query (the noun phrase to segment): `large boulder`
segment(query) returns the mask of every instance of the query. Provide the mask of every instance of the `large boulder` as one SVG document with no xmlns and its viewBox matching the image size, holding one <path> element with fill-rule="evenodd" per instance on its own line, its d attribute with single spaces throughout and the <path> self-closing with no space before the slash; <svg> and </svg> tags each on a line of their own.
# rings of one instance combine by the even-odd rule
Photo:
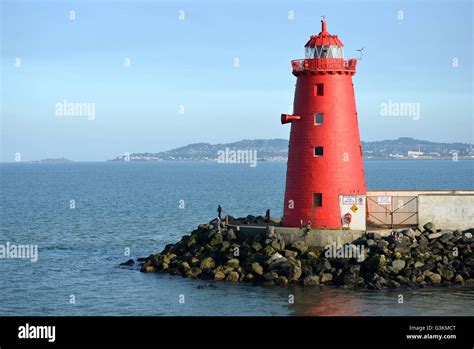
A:
<svg viewBox="0 0 474 349">
<path fill-rule="evenodd" d="M 211 269 L 215 267 L 215 263 L 213 258 L 212 257 L 208 257 L 202 260 L 200 265 L 200 269 L 204 270 Z"/>
<path fill-rule="evenodd" d="M 398 288 L 400 287 L 400 283 L 394 280 L 389 280 L 387 283 L 387 285 L 388 287 L 393 289 Z"/>
<path fill-rule="evenodd" d="M 351 286 L 355 285 L 357 282 L 358 276 L 348 270 L 339 275 L 335 280 L 336 284 L 340 285 Z"/>
<path fill-rule="evenodd" d="M 168 266 L 170 262 L 170 258 L 167 255 L 163 254 L 157 254 L 150 257 L 152 264 L 157 270 L 164 270 Z"/>
<path fill-rule="evenodd" d="M 400 275 L 399 274 L 396 278 L 396 279 L 400 284 L 405 285 L 409 285 L 411 281 L 410 279 L 404 276 Z"/>
<path fill-rule="evenodd" d="M 245 275 L 244 280 L 244 281 L 251 282 L 255 280 L 255 276 L 251 273 L 249 273 Z"/>
<path fill-rule="evenodd" d="M 191 268 L 188 262 L 184 261 L 185 262 L 181 262 L 178 266 L 179 271 L 183 274 L 185 274 L 190 268 L 191 270 Z"/>
<path fill-rule="evenodd" d="M 395 244 L 394 252 L 397 252 L 403 254 L 401 255 L 406 255 L 410 253 L 411 249 L 412 242 L 410 238 L 406 236 L 402 236 L 399 241 L 396 241 Z"/>
<path fill-rule="evenodd" d="M 129 260 L 123 263 L 120 263 L 120 266 L 133 266 L 135 263 L 133 259 L 129 259 Z"/>
<path fill-rule="evenodd" d="M 287 248 L 289 249 L 297 252 L 302 255 L 308 251 L 308 247 L 304 241 L 299 240 L 294 242 Z"/>
<path fill-rule="evenodd" d="M 254 241 L 251 246 L 252 248 L 255 252 L 259 252 L 262 248 L 262 246 L 260 242 L 256 241 Z"/>
<path fill-rule="evenodd" d="M 281 251 L 285 246 L 283 240 L 271 240 L 270 245 L 275 251 Z"/>
<path fill-rule="evenodd" d="M 198 243 L 198 236 L 196 235 L 192 235 L 185 243 L 185 245 L 188 249 L 194 246 Z"/>
<path fill-rule="evenodd" d="M 287 277 L 290 282 L 298 280 L 301 276 L 302 274 L 302 268 L 301 261 L 297 260 L 294 258 L 289 258 L 279 266 L 279 274 L 283 275 L 283 276 Z"/>
<path fill-rule="evenodd" d="M 427 270 L 423 272 L 424 277 L 425 275 L 425 281 L 426 279 L 428 280 L 433 284 L 440 284 L 442 279 L 440 274 L 434 273 L 428 270 Z"/>
<path fill-rule="evenodd" d="M 278 273 L 274 271 L 270 271 L 270 272 L 265 273 L 263 276 L 265 280 L 274 280 L 278 278 L 279 277 Z"/>
<path fill-rule="evenodd" d="M 450 241 L 454 238 L 454 235 L 452 231 L 441 231 L 442 236 L 439 238 L 439 242 L 443 243 L 444 244 L 448 243 Z"/>
<path fill-rule="evenodd" d="M 263 250 L 263 254 L 266 256 L 270 257 L 276 253 L 276 250 L 271 246 L 270 245 L 266 246 Z"/>
<path fill-rule="evenodd" d="M 197 258 L 193 256 L 190 260 L 190 264 L 191 266 L 195 266 L 195 267 L 200 265 L 201 261 Z"/>
<path fill-rule="evenodd" d="M 375 272 L 382 268 L 387 264 L 387 259 L 386 261 L 385 255 L 381 255 L 375 254 L 366 259 L 365 264 L 364 264 L 368 271 L 373 272 Z"/>
<path fill-rule="evenodd" d="M 401 233 L 406 236 L 413 240 L 416 239 L 417 236 L 415 232 L 410 228 L 407 229 L 403 230 L 402 229 Z"/>
<path fill-rule="evenodd" d="M 436 231 L 435 225 L 431 222 L 429 222 L 424 225 L 423 224 L 423 229 L 427 231 L 433 232 Z"/>
<path fill-rule="evenodd" d="M 320 277 L 320 283 L 327 283 L 333 280 L 333 275 L 329 273 L 323 273 Z"/>
<path fill-rule="evenodd" d="M 314 275 L 307 275 L 303 280 L 303 285 L 306 286 L 319 285 L 320 281 L 318 276 Z"/>
<path fill-rule="evenodd" d="M 367 284 L 374 283 L 380 279 L 380 276 L 376 273 L 371 272 L 364 275 L 364 279 Z"/>
<path fill-rule="evenodd" d="M 381 290 L 383 288 L 382 284 L 378 281 L 374 281 L 376 282 L 370 283 L 367 284 L 367 288 L 371 290 Z"/>
<path fill-rule="evenodd" d="M 214 280 L 221 281 L 219 280 L 224 280 L 226 276 L 224 273 L 225 272 L 220 271 L 216 271 L 214 274 Z"/>
<path fill-rule="evenodd" d="M 422 236 L 419 237 L 418 242 L 420 250 L 420 252 L 426 252 L 429 248 L 429 242 L 427 238 L 427 237 L 422 235 Z"/>
<path fill-rule="evenodd" d="M 311 264 L 307 264 L 308 261 L 307 260 L 303 260 L 302 263 L 302 267 L 301 265 L 302 271 L 302 277 L 305 278 L 306 276 L 313 275 L 314 273 L 313 266 L 312 268 Z"/>
<path fill-rule="evenodd" d="M 202 273 L 202 269 L 201 269 L 197 267 L 192 267 L 191 269 L 187 271 L 186 276 L 190 277 L 191 278 L 196 278 Z"/>
<path fill-rule="evenodd" d="M 380 252 L 383 252 L 387 247 L 388 249 L 389 243 L 389 242 L 385 240 L 378 240 L 377 243 L 377 248 L 378 248 Z"/>
<path fill-rule="evenodd" d="M 444 279 L 448 281 L 451 281 L 455 276 L 455 272 L 452 268 L 445 266 L 441 266 L 438 266 L 437 270 L 439 274 Z"/>
<path fill-rule="evenodd" d="M 255 275 L 263 275 L 263 267 L 258 263 L 255 262 L 251 264 L 250 267 L 251 272 Z"/>
<path fill-rule="evenodd" d="M 227 261 L 227 266 L 234 268 L 238 268 L 240 265 L 240 264 L 239 260 L 234 258 L 235 259 L 231 259 Z"/>
<path fill-rule="evenodd" d="M 220 233 L 216 233 L 212 239 L 209 244 L 212 246 L 215 246 L 221 243 L 222 243 L 223 239 L 223 235 Z"/>
<path fill-rule="evenodd" d="M 405 268 L 406 262 L 403 260 L 402 260 L 398 259 L 400 260 L 395 260 L 392 262 L 392 266 L 393 270 L 395 273 L 399 273 L 401 270 Z"/>
<path fill-rule="evenodd" d="M 415 270 L 416 268 L 420 268 L 424 266 L 425 265 L 424 263 L 420 261 L 416 261 L 414 265 Z"/>
<path fill-rule="evenodd" d="M 434 232 L 436 233 L 432 233 L 428 235 L 428 239 L 431 240 L 436 239 L 442 236 L 443 234 L 440 232 Z"/>
<path fill-rule="evenodd" d="M 295 265 L 290 265 L 286 270 L 285 275 L 288 279 L 290 281 L 297 281 L 300 277 L 302 274 L 302 270 L 301 266 Z"/>
<path fill-rule="evenodd" d="M 227 232 L 226 236 L 227 236 L 228 241 L 232 241 L 237 239 L 237 237 L 233 229 L 229 229 Z"/>
<path fill-rule="evenodd" d="M 285 286 L 288 285 L 288 280 L 287 278 L 283 276 L 280 276 L 275 280 L 276 284 L 277 284 L 281 286 Z"/>
<path fill-rule="evenodd" d="M 311 259 L 311 264 L 314 273 L 319 275 L 320 274 L 328 269 L 330 270 L 331 269 L 331 265 L 329 261 L 327 259 L 323 258 L 320 259 L 312 260 Z M 330 267 L 328 268 L 326 268 L 326 266 Z M 327 265 L 324 264 L 327 262 Z"/>
<path fill-rule="evenodd" d="M 279 256 L 281 257 L 271 260 L 270 261 L 268 269 L 271 270 L 279 269 L 283 267 L 285 263 L 286 261 L 287 263 L 287 258 L 283 257 Z"/>
<path fill-rule="evenodd" d="M 141 271 L 147 273 L 152 273 L 156 271 L 154 267 L 155 266 L 150 265 L 148 266 L 146 266 L 142 267 Z"/>
<path fill-rule="evenodd" d="M 226 278 L 226 281 L 236 282 L 239 281 L 240 276 L 238 272 L 234 271 L 233 271 L 229 273 Z"/>
<path fill-rule="evenodd" d="M 293 257 L 293 258 L 297 257 L 298 253 L 297 251 L 289 250 L 284 250 L 281 252 L 285 254 L 283 255 L 288 258 Z"/>
</svg>

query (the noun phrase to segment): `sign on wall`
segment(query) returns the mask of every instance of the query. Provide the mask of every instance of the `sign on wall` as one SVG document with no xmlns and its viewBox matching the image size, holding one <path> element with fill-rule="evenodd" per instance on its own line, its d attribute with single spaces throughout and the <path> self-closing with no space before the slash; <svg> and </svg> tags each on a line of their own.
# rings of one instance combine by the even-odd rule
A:
<svg viewBox="0 0 474 349">
<path fill-rule="evenodd" d="M 352 195 L 348 196 L 343 196 L 343 200 L 342 201 L 343 205 L 351 205 L 356 204 L 356 196 Z"/>
<path fill-rule="evenodd" d="M 391 198 L 393 197 L 389 196 L 378 196 L 378 204 L 381 205 L 391 205 Z"/>
</svg>

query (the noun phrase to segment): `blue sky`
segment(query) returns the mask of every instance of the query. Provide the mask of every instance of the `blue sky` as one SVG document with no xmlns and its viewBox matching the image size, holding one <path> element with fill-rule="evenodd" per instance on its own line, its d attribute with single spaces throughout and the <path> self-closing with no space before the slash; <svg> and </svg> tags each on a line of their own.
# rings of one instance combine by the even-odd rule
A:
<svg viewBox="0 0 474 349">
<path fill-rule="evenodd" d="M 356 49 L 365 47 L 354 81 L 362 140 L 394 139 L 402 136 L 450 142 L 473 142 L 472 1 L 370 1 L 140 1 L 1 1 L 1 161 L 13 161 L 15 152 L 20 152 L 24 161 L 63 156 L 75 160 L 103 160 L 127 152 L 159 151 L 196 142 L 216 143 L 259 138 L 289 138 L 289 125 L 280 125 L 279 114 L 287 112 L 293 101 L 295 78 L 291 73 L 290 60 L 304 57 L 304 46 L 310 35 L 320 32 L 320 15 L 326 15 L 329 33 L 337 34 L 344 44 L 346 58 L 357 57 Z M 420 119 L 380 115 L 381 104 L 388 101 L 420 103 Z M 56 115 L 55 105 L 65 100 L 95 104 L 95 118 Z M 130 67 L 123 66 L 125 58 L 130 58 Z M 75 20 L 69 20 L 71 10 L 75 11 Z M 179 20 L 180 11 L 184 11 L 185 20 Z M 293 11 L 295 19 L 289 19 L 289 11 Z M 180 105 L 184 105 L 184 114 L 180 114 Z M 233 67 L 236 57 L 240 67 Z M 21 67 L 14 66 L 20 58 Z"/>
</svg>

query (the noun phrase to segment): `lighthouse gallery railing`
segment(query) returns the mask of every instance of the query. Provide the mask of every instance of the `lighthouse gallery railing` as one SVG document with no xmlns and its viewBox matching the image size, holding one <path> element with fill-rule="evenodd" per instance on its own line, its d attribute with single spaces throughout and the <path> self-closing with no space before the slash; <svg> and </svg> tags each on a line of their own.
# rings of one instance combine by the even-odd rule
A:
<svg viewBox="0 0 474 349">
<path fill-rule="evenodd" d="M 335 71 L 340 71 L 355 72 L 356 68 L 357 60 L 355 59 L 328 58 L 317 58 L 315 59 L 303 59 L 295 60 L 291 61 L 293 72 L 314 71 L 324 71 L 328 70 Z"/>
</svg>

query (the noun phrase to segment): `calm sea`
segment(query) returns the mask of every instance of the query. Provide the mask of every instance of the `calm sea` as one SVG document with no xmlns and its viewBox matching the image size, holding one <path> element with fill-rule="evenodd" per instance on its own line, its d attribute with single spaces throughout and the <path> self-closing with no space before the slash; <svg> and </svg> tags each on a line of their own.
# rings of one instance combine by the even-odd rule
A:
<svg viewBox="0 0 474 349">
<path fill-rule="evenodd" d="M 0 164 L 1 195 L 0 202 L 0 244 L 38 244 L 39 256 L 37 263 L 22 259 L 0 259 L 0 315 L 474 315 L 474 289 L 456 287 L 382 291 L 348 290 L 329 286 L 313 288 L 294 286 L 288 288 L 253 286 L 211 282 L 158 274 L 143 274 L 134 269 L 119 268 L 118 264 L 128 259 L 123 253 L 130 250 L 131 258 L 142 257 L 161 250 L 165 244 L 174 242 L 201 223 L 211 221 L 219 202 L 226 212 L 236 216 L 264 214 L 269 207 L 274 215 L 281 215 L 286 166 L 284 162 L 260 162 L 254 169 L 248 166 L 198 162 L 104 163 L 44 164 Z M 474 189 L 474 161 L 371 161 L 365 163 L 368 189 Z M 290 294 L 294 295 L 294 305 L 287 302 Z M 400 293 L 404 300 L 403 305 L 398 302 Z"/>
</svg>

